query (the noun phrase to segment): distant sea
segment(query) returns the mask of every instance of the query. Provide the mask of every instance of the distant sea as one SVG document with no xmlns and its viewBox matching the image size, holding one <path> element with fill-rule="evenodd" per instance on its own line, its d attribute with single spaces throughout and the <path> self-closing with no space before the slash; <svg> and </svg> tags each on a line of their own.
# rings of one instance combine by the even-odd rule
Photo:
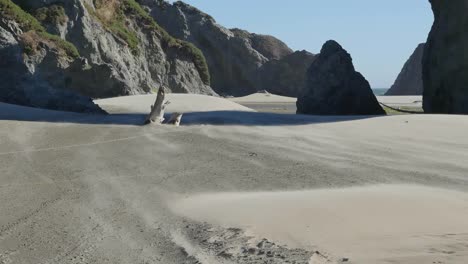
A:
<svg viewBox="0 0 468 264">
<path fill-rule="evenodd" d="M 390 89 L 388 88 L 374 88 L 372 89 L 375 95 L 377 96 L 381 96 L 385 95 L 385 93 Z"/>
</svg>

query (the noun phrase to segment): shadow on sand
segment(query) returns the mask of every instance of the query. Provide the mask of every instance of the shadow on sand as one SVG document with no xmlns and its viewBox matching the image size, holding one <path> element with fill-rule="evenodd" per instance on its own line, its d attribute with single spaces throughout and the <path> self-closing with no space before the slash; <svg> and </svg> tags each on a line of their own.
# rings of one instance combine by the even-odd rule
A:
<svg viewBox="0 0 468 264">
<path fill-rule="evenodd" d="M 14 105 L 10 104 L 0 103 L 0 120 L 18 121 L 37 122 L 63 123 L 86 124 L 93 124 L 97 125 L 101 124 L 106 125 L 139 125 L 143 124 L 145 116 L 144 114 L 110 114 L 106 115 L 100 114 L 88 114 L 68 112 L 58 111 Z"/>
<path fill-rule="evenodd" d="M 192 112 L 184 114 L 181 125 L 220 125 L 227 126 L 231 125 L 252 126 L 275 126 L 302 125 L 318 123 L 340 122 L 372 118 L 378 116 L 313 116 L 289 114 L 283 114 L 256 112 L 234 111 L 212 111 L 210 112 Z M 146 114 L 135 113 L 121 114 L 97 115 L 55 111 L 5 104 L 0 104 L 0 120 L 39 122 L 64 123 L 101 125 L 131 125 L 138 126 L 143 124 Z M 164 118 L 168 119 L 171 113 L 168 113 Z"/>
<path fill-rule="evenodd" d="M 184 114 L 181 125 L 232 125 L 255 126 L 275 126 L 302 125 L 318 123 L 323 123 L 340 122 L 364 119 L 376 117 L 379 116 L 313 116 L 307 115 L 285 114 L 258 112 L 232 111 L 214 111 L 210 112 L 193 112 Z"/>
</svg>

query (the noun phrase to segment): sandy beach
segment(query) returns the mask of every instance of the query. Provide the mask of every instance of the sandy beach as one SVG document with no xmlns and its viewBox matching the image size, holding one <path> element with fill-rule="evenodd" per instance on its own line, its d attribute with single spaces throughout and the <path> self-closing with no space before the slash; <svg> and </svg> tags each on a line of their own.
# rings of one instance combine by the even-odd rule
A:
<svg viewBox="0 0 468 264">
<path fill-rule="evenodd" d="M 260 112 L 291 114 L 295 114 L 297 109 L 296 104 L 297 99 L 292 97 L 281 96 L 268 93 L 256 93 L 248 96 L 233 98 L 227 98 L 231 101 L 256 110 Z M 391 107 L 398 108 L 402 108 L 407 110 L 422 111 L 422 96 L 376 96 L 379 102 Z"/>
<path fill-rule="evenodd" d="M 172 205 L 174 212 L 198 221 L 211 223 L 227 227 L 236 227 L 244 229 L 250 234 L 280 243 L 285 243 L 290 247 L 307 249 L 314 248 L 326 255 L 341 254 L 341 260 L 347 258 L 356 263 L 430 263 L 440 255 L 445 255 L 449 263 L 464 263 L 468 254 L 467 246 L 468 214 L 468 194 L 441 189 L 423 187 L 415 185 L 377 185 L 375 186 L 329 189 L 322 189 L 310 191 L 233 193 L 204 194 L 182 199 Z"/>
<path fill-rule="evenodd" d="M 468 138 L 468 116 L 429 115 L 322 117 L 267 113 L 249 109 L 245 103 L 273 103 L 261 98 L 227 99 L 196 95 L 169 95 L 169 112 L 185 112 L 181 126 L 140 126 L 155 99 L 153 94 L 95 101 L 112 114 L 107 116 L 93 116 L 0 104 L 0 263 L 289 263 L 430 263 L 466 263 L 468 259 Z M 407 104 L 416 104 L 414 98 L 405 98 Z"/>
</svg>

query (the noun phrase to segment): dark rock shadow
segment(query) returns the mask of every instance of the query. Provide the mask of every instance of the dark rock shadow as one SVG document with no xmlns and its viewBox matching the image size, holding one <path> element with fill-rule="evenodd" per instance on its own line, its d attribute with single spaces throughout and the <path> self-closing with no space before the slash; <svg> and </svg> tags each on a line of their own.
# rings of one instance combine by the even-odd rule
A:
<svg viewBox="0 0 468 264">
<path fill-rule="evenodd" d="M 284 114 L 257 112 L 235 111 L 211 111 L 209 112 L 192 112 L 183 114 L 181 125 L 184 126 L 205 125 L 224 126 L 234 125 L 245 126 L 285 126 L 302 125 L 318 123 L 323 123 L 340 122 L 365 119 L 380 116 L 316 116 L 289 114 Z M 89 124 L 98 125 L 133 125 L 138 126 L 143 124 L 146 114 L 142 113 L 124 113 L 103 115 L 95 114 L 82 114 L 78 113 L 54 111 L 0 103 L 0 120 L 61 123 Z M 171 112 L 165 115 L 166 120 L 170 119 Z"/>
<path fill-rule="evenodd" d="M 181 125 L 224 125 L 259 126 L 285 126 L 302 125 L 318 123 L 323 123 L 340 122 L 364 119 L 378 117 L 380 116 L 315 116 L 307 115 L 285 114 L 258 112 L 232 111 L 214 111 L 210 112 L 198 112 L 186 113 L 182 118 Z"/>
<path fill-rule="evenodd" d="M 142 125 L 146 115 L 137 113 L 121 114 L 84 114 L 80 113 L 56 111 L 22 106 L 2 103 L 0 103 L 0 120 L 36 122 L 64 123 L 87 124 L 100 125 L 98 124 L 109 125 Z"/>
</svg>

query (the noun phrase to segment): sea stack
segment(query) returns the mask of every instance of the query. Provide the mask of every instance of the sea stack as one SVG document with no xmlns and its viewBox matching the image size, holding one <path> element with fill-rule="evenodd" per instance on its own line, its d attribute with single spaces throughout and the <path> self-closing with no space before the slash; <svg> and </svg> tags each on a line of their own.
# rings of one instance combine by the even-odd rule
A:
<svg viewBox="0 0 468 264">
<path fill-rule="evenodd" d="M 423 106 L 426 113 L 464 114 L 468 114 L 468 33 L 467 29 L 468 21 L 468 0 L 452 0 L 448 1 L 438 0 L 430 0 L 435 18 L 433 26 L 428 38 L 423 58 L 423 74 L 424 94 Z"/>
<path fill-rule="evenodd" d="M 401 72 L 398 76 L 395 82 L 385 95 L 401 96 L 406 95 L 423 95 L 422 66 L 422 61 L 424 50 L 425 44 L 423 43 L 418 45 L 418 46 L 403 67 Z"/>
<path fill-rule="evenodd" d="M 384 115 L 385 111 L 381 107 L 371 89 L 369 82 L 358 72 L 354 68 L 350 54 L 339 45 L 336 41 L 330 40 L 324 44 L 319 55 L 312 64 L 308 71 L 308 77 L 306 87 L 303 94 L 298 98 L 297 105 L 297 114 L 324 115 Z"/>
</svg>

